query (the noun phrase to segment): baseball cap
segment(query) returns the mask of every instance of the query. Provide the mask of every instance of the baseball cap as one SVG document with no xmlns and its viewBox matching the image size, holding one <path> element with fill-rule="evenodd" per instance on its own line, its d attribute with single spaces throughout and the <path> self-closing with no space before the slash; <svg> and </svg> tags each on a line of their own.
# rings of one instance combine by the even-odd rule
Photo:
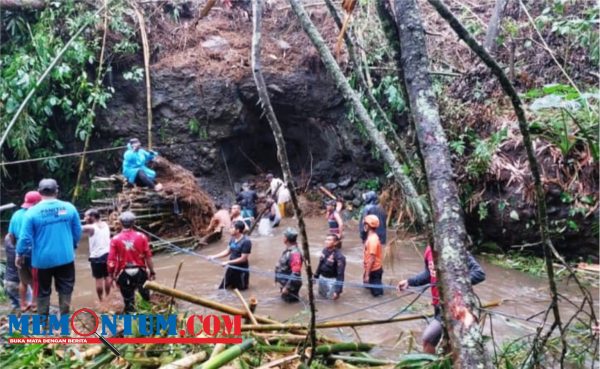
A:
<svg viewBox="0 0 600 369">
<path fill-rule="evenodd" d="M 138 143 L 140 143 L 140 140 L 137 138 L 132 138 L 129 140 L 129 144 Z"/>
<path fill-rule="evenodd" d="M 36 204 L 42 200 L 41 194 L 37 191 L 30 191 L 26 193 L 24 197 L 24 201 L 21 207 L 27 209 L 31 207 Z"/>
<path fill-rule="evenodd" d="M 57 181 L 51 178 L 45 178 L 40 181 L 38 186 L 38 190 L 41 194 L 48 193 L 54 193 L 58 191 L 58 186 Z"/>
</svg>

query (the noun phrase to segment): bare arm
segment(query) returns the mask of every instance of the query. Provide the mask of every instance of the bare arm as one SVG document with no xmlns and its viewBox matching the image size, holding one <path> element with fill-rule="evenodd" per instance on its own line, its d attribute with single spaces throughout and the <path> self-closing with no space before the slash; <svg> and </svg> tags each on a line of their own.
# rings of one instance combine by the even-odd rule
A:
<svg viewBox="0 0 600 369">
<path fill-rule="evenodd" d="M 148 269 L 150 273 L 149 280 L 154 280 L 155 274 L 153 262 L 151 256 L 146 256 L 145 261 Z"/>
<path fill-rule="evenodd" d="M 339 233 L 339 237 L 342 238 L 343 236 L 343 232 L 344 224 L 342 219 L 338 212 L 334 212 L 334 217 L 338 225 Z"/>
<path fill-rule="evenodd" d="M 217 254 L 215 254 L 208 257 L 211 259 L 215 259 L 224 257 L 228 256 L 231 252 L 229 248 L 226 248 L 226 249 Z"/>
<path fill-rule="evenodd" d="M 91 225 L 84 225 L 82 228 L 83 235 L 84 234 L 89 236 L 93 236 L 94 234 L 94 227 Z"/>
<path fill-rule="evenodd" d="M 370 272 L 375 261 L 375 255 L 371 254 L 370 254 L 367 261 L 367 265 L 366 265 L 364 274 L 363 279 L 363 281 L 366 283 L 368 281 Z"/>
</svg>

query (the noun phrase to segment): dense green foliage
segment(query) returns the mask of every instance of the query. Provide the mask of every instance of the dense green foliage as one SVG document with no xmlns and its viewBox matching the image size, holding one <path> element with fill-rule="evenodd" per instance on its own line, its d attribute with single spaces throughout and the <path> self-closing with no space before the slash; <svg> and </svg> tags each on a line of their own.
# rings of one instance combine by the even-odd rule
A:
<svg viewBox="0 0 600 369">
<path fill-rule="evenodd" d="M 93 129 L 97 109 L 105 107 L 113 92 L 112 88 L 102 83 L 104 74 L 111 71 L 111 66 L 104 66 L 102 75 L 98 75 L 99 60 L 102 43 L 104 12 L 90 7 L 88 3 L 70 0 L 61 2 L 52 2 L 44 9 L 36 13 L 14 12 L 6 11 L 2 13 L 2 32 L 6 34 L 0 48 L 0 127 L 4 130 L 29 92 L 36 87 L 37 81 L 73 34 L 84 24 L 89 24 L 87 30 L 75 40 L 46 80 L 38 87 L 33 97 L 11 131 L 1 154 L 4 160 L 24 159 L 51 156 L 62 152 L 67 143 L 75 141 L 84 141 Z M 106 50 L 105 59 L 113 59 L 119 55 L 135 53 L 139 47 L 131 39 L 136 35 L 125 19 L 125 8 L 121 2 L 114 1 L 109 4 L 109 31 L 116 40 Z M 72 182 L 69 177 L 73 170 L 73 161 L 49 159 L 44 161 L 42 170 L 61 180 Z"/>
</svg>

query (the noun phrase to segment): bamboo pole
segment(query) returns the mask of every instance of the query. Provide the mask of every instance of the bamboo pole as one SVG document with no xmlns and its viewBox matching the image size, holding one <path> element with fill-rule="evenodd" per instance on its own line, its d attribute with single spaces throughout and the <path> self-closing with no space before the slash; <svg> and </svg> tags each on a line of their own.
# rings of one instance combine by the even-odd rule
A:
<svg viewBox="0 0 600 369">
<path fill-rule="evenodd" d="M 374 346 L 373 344 L 350 342 L 343 342 L 343 343 L 323 345 L 317 346 L 315 353 L 319 355 L 330 354 L 347 351 L 353 351 L 351 352 L 362 351 L 370 351 Z"/>
<path fill-rule="evenodd" d="M 147 281 L 144 285 L 145 288 L 192 303 L 206 307 L 232 315 L 240 315 L 246 317 L 247 315 L 246 310 L 239 309 L 207 299 L 186 293 L 182 291 L 168 287 L 152 281 Z M 259 323 L 274 324 L 281 324 L 278 322 L 268 318 L 257 315 L 254 316 Z"/>
<path fill-rule="evenodd" d="M 297 359 L 301 356 L 297 354 L 292 354 L 294 355 L 287 356 L 277 360 L 272 361 L 268 363 L 257 368 L 255 369 L 267 369 L 275 367 L 279 367 L 279 366 L 283 367 L 285 366 L 281 364 L 285 364 L 289 362 Z"/>
<path fill-rule="evenodd" d="M 206 359 L 207 353 L 203 351 L 201 352 L 186 356 L 173 362 L 162 366 L 158 369 L 181 369 L 190 368 L 196 364 Z"/>
<path fill-rule="evenodd" d="M 370 366 L 389 365 L 394 365 L 398 363 L 390 360 L 384 360 L 372 358 L 352 356 L 331 355 L 328 357 L 334 360 L 341 360 L 348 363 L 359 364 L 366 364 Z"/>
<path fill-rule="evenodd" d="M 221 367 L 238 357 L 244 352 L 254 346 L 256 341 L 254 339 L 244 340 L 241 344 L 239 344 L 231 347 L 221 353 L 215 357 L 210 359 L 205 363 L 201 367 L 201 369 L 216 369 Z"/>
<path fill-rule="evenodd" d="M 391 319 L 372 320 L 352 321 L 332 321 L 315 324 L 317 329 L 325 329 L 345 327 L 353 327 L 386 324 L 421 319 L 435 315 L 431 312 L 424 314 L 414 314 L 406 315 Z M 242 325 L 242 331 L 265 331 L 284 330 L 307 329 L 305 325 L 298 323 L 286 323 L 282 324 L 272 324 L 250 325 Z M 501 304 L 501 300 L 495 300 L 482 305 L 482 308 L 494 307 Z"/>
<path fill-rule="evenodd" d="M 241 294 L 239 290 L 237 288 L 233 290 L 236 295 L 240 300 L 244 309 L 245 310 L 247 315 L 254 325 L 259 323 L 257 321 L 244 298 Z"/>
<path fill-rule="evenodd" d="M 104 30 L 98 68 L 95 86 L 99 87 L 102 81 L 102 76 L 105 50 L 106 46 L 106 41 L 108 30 L 108 9 L 107 4 L 109 0 L 104 0 L 104 7 L 105 9 L 103 25 Z M 86 156 L 89 146 L 93 125 L 87 133 L 84 144 L 82 155 L 80 159 L 79 167 L 71 202 L 75 202 L 79 195 L 81 178 L 85 167 Z M 90 111 L 94 113 L 97 102 L 95 98 Z"/>
<path fill-rule="evenodd" d="M 140 34 L 142 39 L 143 53 L 145 72 L 146 91 L 147 115 L 147 131 L 148 139 L 147 146 L 150 151 L 152 148 L 152 105 L 151 90 L 150 71 L 149 67 L 150 63 L 150 56 L 148 38 L 145 25 L 145 21 L 143 15 L 135 3 L 132 4 L 140 25 Z"/>
</svg>

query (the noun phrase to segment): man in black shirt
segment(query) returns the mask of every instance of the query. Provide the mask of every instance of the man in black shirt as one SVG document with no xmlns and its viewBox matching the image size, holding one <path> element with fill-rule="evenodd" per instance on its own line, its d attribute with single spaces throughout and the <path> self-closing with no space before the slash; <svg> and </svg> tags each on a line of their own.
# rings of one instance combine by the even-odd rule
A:
<svg viewBox="0 0 600 369">
<path fill-rule="evenodd" d="M 319 264 L 314 277 L 319 279 L 319 294 L 328 299 L 337 300 L 342 292 L 343 288 L 344 277 L 346 262 L 345 256 L 341 252 L 341 242 L 338 236 L 334 234 L 329 234 L 325 240 L 325 246 L 320 257 Z"/>
<path fill-rule="evenodd" d="M 209 256 L 209 260 L 229 256 L 229 260 L 222 262 L 222 266 L 226 267 L 225 275 L 218 289 L 232 289 L 236 288 L 240 290 L 247 290 L 249 282 L 249 269 L 248 257 L 251 252 L 252 244 L 250 240 L 243 233 L 245 229 L 245 225 L 243 221 L 234 221 L 230 231 L 232 236 L 227 249 L 215 255 Z"/>
</svg>

